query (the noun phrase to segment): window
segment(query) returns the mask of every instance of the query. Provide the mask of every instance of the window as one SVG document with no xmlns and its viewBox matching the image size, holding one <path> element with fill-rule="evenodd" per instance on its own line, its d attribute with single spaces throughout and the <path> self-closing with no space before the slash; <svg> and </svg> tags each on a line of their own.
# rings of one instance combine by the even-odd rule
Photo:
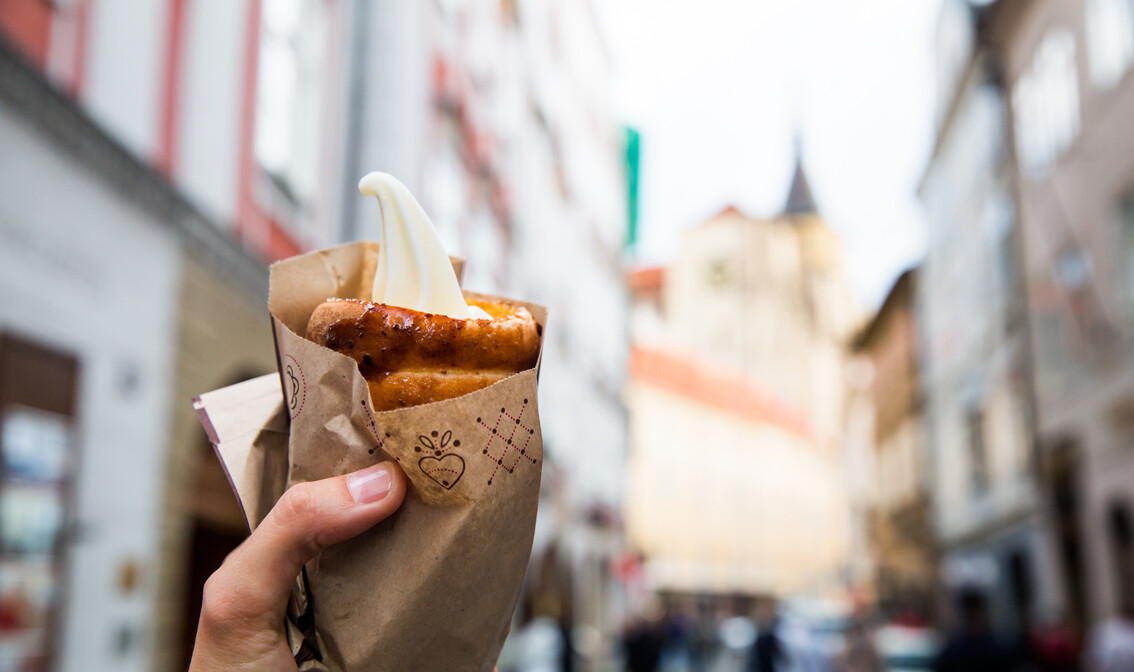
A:
<svg viewBox="0 0 1134 672">
<path fill-rule="evenodd" d="M 969 409 L 966 415 L 966 424 L 970 461 L 970 472 L 972 488 L 976 494 L 987 493 L 989 482 L 987 452 L 984 435 L 985 414 L 981 408 L 974 407 Z"/>
<path fill-rule="evenodd" d="M 1123 196 L 1120 202 L 1121 254 L 1120 266 L 1122 275 L 1122 287 L 1129 317 L 1134 321 L 1134 187 Z"/>
<path fill-rule="evenodd" d="M 1066 290 L 1078 290 L 1087 286 L 1091 276 L 1091 265 L 1089 259 L 1079 246 L 1069 245 L 1063 248 L 1057 256 L 1054 270 L 1057 283 Z"/>
<path fill-rule="evenodd" d="M 1087 45 L 1089 58 L 1091 82 L 1101 88 L 1111 88 L 1119 81 L 1134 62 L 1134 0 L 1088 0 L 1086 11 Z"/>
<path fill-rule="evenodd" d="M 1115 325 L 1106 314 L 1099 300 L 1099 290 L 1093 275 L 1094 271 L 1091 257 L 1076 244 L 1066 244 L 1058 253 L 1054 263 L 1054 278 L 1056 285 L 1064 290 L 1067 310 L 1078 333 L 1083 355 L 1100 352 L 1102 348 L 1108 347 L 1116 336 Z"/>
<path fill-rule="evenodd" d="M 73 516 L 72 475 L 76 460 L 74 419 L 78 363 L 76 358 L 6 334 L 0 334 L 0 640 L 3 644 L 0 669 L 54 669 L 52 658 L 57 645 L 58 608 L 65 600 L 61 573 L 68 543 L 65 531 Z"/>
<path fill-rule="evenodd" d="M 987 207 L 986 215 L 992 241 L 996 264 L 996 276 L 1002 296 L 1010 301 L 1014 295 L 1016 284 L 1016 264 L 1014 231 L 1016 222 L 1016 214 L 1015 203 L 1007 186 L 1000 183 Z"/>
<path fill-rule="evenodd" d="M 318 131 L 320 127 L 320 105 L 324 98 L 320 85 L 325 63 L 325 13 L 323 0 L 273 0 L 263 3 L 258 67 L 255 142 L 255 156 L 258 163 L 278 189 L 291 201 L 298 204 L 307 201 L 315 192 L 318 173 Z"/>
<path fill-rule="evenodd" d="M 1072 143 L 1080 129 L 1079 96 L 1074 37 L 1067 29 L 1058 28 L 1049 31 L 1037 49 L 1033 62 L 1016 83 L 1013 89 L 1017 150 L 1022 170 L 1031 177 L 1042 177 Z"/>
<path fill-rule="evenodd" d="M 716 289 L 721 289 L 734 285 L 736 281 L 736 272 L 733 264 L 728 259 L 715 259 L 708 265 L 707 278 L 710 286 Z"/>
<path fill-rule="evenodd" d="M 1007 559 L 1007 570 L 1015 627 L 1019 628 L 1024 627 L 1026 619 L 1031 618 L 1035 600 L 1036 591 L 1035 578 L 1026 547 L 1018 547 L 1009 552 Z"/>
</svg>

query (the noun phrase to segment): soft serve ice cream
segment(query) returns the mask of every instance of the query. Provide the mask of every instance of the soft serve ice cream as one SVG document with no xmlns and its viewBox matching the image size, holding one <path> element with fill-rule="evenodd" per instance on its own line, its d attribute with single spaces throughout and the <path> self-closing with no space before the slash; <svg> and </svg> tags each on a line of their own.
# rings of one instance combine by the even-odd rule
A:
<svg viewBox="0 0 1134 672">
<path fill-rule="evenodd" d="M 382 219 L 380 246 L 372 293 L 372 301 L 428 313 L 440 314 L 459 319 L 486 319 L 490 316 L 480 308 L 466 303 L 450 261 L 431 222 L 421 206 L 406 186 L 389 174 L 372 171 L 361 179 L 358 187 L 361 194 L 375 196 L 379 203 Z"/>
<path fill-rule="evenodd" d="M 366 256 L 365 266 L 376 269 L 370 299 L 329 298 L 313 310 L 306 325 L 306 338 L 355 360 L 370 389 L 369 408 L 378 411 L 395 410 L 455 398 L 485 388 L 519 372 L 530 370 L 538 361 L 541 327 L 523 305 L 492 297 L 471 297 L 467 301 L 460 288 L 453 267 L 430 221 L 407 188 L 396 179 L 384 173 L 372 173 L 360 180 L 360 193 L 377 197 L 382 212 L 381 244 L 363 243 L 357 247 Z"/>
</svg>

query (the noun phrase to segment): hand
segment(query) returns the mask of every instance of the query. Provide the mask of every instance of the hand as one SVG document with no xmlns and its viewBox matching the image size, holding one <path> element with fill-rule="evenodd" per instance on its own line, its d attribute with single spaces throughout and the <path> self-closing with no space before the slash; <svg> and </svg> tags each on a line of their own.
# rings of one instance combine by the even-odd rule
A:
<svg viewBox="0 0 1134 672">
<path fill-rule="evenodd" d="M 201 614 L 189 672 L 228 672 L 242 670 L 297 670 L 284 633 L 284 615 L 289 596 L 303 565 L 325 547 L 356 536 L 392 514 L 401 505 L 407 488 L 404 473 L 390 461 L 347 475 L 297 485 L 287 490 L 252 535 L 233 551 L 205 584 Z"/>
</svg>

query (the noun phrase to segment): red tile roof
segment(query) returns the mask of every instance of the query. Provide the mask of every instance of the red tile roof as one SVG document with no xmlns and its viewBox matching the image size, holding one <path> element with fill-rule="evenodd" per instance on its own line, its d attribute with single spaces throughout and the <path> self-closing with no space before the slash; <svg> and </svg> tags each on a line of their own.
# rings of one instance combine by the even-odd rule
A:
<svg viewBox="0 0 1134 672">
<path fill-rule="evenodd" d="M 650 267 L 638 270 L 630 274 L 629 279 L 629 284 L 632 292 L 636 294 L 651 293 L 660 292 L 663 287 L 666 269 L 663 267 Z"/>
<path fill-rule="evenodd" d="M 808 438 L 812 436 L 808 422 L 802 413 L 781 406 L 769 394 L 741 376 L 699 362 L 688 356 L 634 345 L 630 358 L 630 376 L 632 380 L 669 391 L 721 410 L 735 413 L 750 419 L 761 421 Z"/>
</svg>

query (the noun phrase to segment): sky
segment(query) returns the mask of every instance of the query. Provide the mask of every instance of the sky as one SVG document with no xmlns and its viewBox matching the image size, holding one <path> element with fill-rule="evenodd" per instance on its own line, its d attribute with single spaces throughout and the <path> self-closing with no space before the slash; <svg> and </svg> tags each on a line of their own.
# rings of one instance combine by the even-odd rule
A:
<svg viewBox="0 0 1134 672">
<path fill-rule="evenodd" d="M 898 273 L 921 260 L 925 246 L 925 221 L 916 191 L 933 144 L 934 36 L 940 0 L 603 0 L 593 2 L 610 47 L 614 71 L 614 104 L 620 119 L 641 132 L 640 265 L 665 264 L 676 252 L 682 230 L 733 204 L 752 216 L 772 216 L 782 210 L 794 165 L 794 134 L 800 135 L 804 165 L 820 212 L 844 243 L 847 277 L 864 307 L 877 307 Z"/>
</svg>

